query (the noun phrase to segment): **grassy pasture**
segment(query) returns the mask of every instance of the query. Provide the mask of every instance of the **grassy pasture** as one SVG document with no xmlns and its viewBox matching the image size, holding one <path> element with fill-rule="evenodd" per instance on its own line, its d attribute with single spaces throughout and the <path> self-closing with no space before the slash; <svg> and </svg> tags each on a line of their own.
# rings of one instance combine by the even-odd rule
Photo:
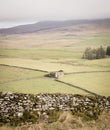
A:
<svg viewBox="0 0 110 130">
<path fill-rule="evenodd" d="M 0 64 L 4 64 L 14 66 L 29 68 L 42 70 L 50 72 L 51 71 L 55 71 L 62 70 L 66 73 L 97 71 L 110 71 L 110 58 L 108 58 L 97 60 L 85 60 L 81 58 L 82 54 L 86 47 L 91 47 L 95 48 L 101 45 L 106 48 L 106 46 L 110 45 L 110 32 L 88 32 L 78 32 L 72 31 L 68 32 L 63 30 L 59 32 L 58 30 L 53 32 L 48 32 L 35 34 L 19 35 L 0 35 Z M 83 91 L 57 82 L 53 79 L 44 77 L 42 76 L 46 73 L 41 72 L 28 70 L 17 68 L 12 67 L 12 68 L 8 67 L 0 66 L 0 82 L 4 82 L 9 80 L 24 79 L 19 81 L 9 82 L 4 84 L 0 84 L 0 91 L 8 91 L 34 93 L 45 92 L 49 92 L 53 93 L 57 92 L 66 93 L 73 93 L 86 94 Z M 64 81 L 76 85 L 77 85 L 83 88 L 88 89 L 99 94 L 106 95 L 110 95 L 110 91 L 109 89 L 110 83 L 109 79 L 104 77 L 110 77 L 110 72 L 101 72 L 99 73 L 85 73 L 87 74 L 82 73 L 73 75 L 66 75 L 60 79 Z M 32 77 L 43 77 L 41 78 L 32 79 L 26 80 L 26 78 L 30 78 Z M 96 85 L 93 88 L 93 83 Z"/>
<path fill-rule="evenodd" d="M 83 72 L 96 71 L 110 71 L 110 58 L 108 58 L 97 60 L 86 60 L 73 57 L 71 59 L 71 54 L 70 52 L 70 56 L 67 57 L 64 55 L 64 59 L 59 55 L 63 52 L 63 55 L 64 51 L 60 51 L 53 50 L 53 52 L 58 56 L 54 56 L 56 57 L 52 59 L 53 55 L 51 55 L 52 50 L 48 51 L 44 51 L 44 55 L 48 52 L 48 55 L 45 56 L 45 58 L 41 56 L 43 58 L 39 59 L 30 59 L 30 57 L 26 58 L 22 58 L 22 56 L 15 53 L 15 48 L 10 51 L 17 56 L 19 56 L 16 58 L 10 57 L 2 57 L 0 60 L 0 64 L 4 64 L 14 66 L 29 68 L 42 70 L 50 72 L 51 71 L 56 71 L 62 69 L 63 69 L 65 73 Z M 24 79 L 12 82 L 4 83 L 6 84 L 0 84 L 0 91 L 9 91 L 27 93 L 34 93 L 34 94 L 43 92 L 48 93 L 70 93 L 77 94 L 75 93 L 82 94 L 88 94 L 83 91 L 75 88 L 70 87 L 70 86 L 59 83 L 50 78 L 44 78 L 45 73 L 36 71 L 37 72 L 33 71 L 22 69 L 12 67 L 0 66 L 0 81 L 1 83 L 9 80 Z M 61 80 L 68 83 L 84 88 L 95 93 L 107 96 L 110 94 L 110 90 L 109 88 L 110 84 L 109 80 L 110 74 L 109 72 L 102 72 L 98 73 L 89 73 L 83 74 L 65 75 Z M 41 77 L 43 78 L 38 78 L 26 80 L 25 78 L 30 78 L 33 77 Z M 41 48 L 38 53 L 43 52 Z M 28 49 L 24 51 L 27 51 L 27 52 L 24 53 L 28 53 Z M 52 56 L 49 59 L 48 56 Z M 66 49 L 65 52 L 66 54 Z M 58 57 L 59 59 L 56 58 Z"/>
<path fill-rule="evenodd" d="M 13 58 L 28 59 L 32 59 L 36 60 L 43 59 L 68 59 L 73 58 L 71 59 L 75 58 L 80 59 L 80 58 L 82 55 L 82 53 L 78 51 L 76 51 L 72 49 L 34 49 L 30 48 L 32 49 L 24 48 L 26 49 L 9 48 L 0 48 L 0 58 L 8 57 L 9 58 Z"/>
<path fill-rule="evenodd" d="M 44 60 L 31 60 L 27 59 L 9 58 L 1 58 L 0 63 L 1 64 L 5 64 L 15 66 L 30 68 L 37 69 L 48 71 L 58 70 L 63 68 L 64 72 L 68 73 L 75 72 L 79 72 L 78 74 L 74 74 L 66 75 L 59 80 L 81 87 L 90 91 L 98 94 L 107 96 L 110 92 L 109 85 L 110 87 L 110 72 L 86 73 L 82 73 L 80 72 L 100 71 L 110 71 L 110 60 L 109 58 L 97 60 L 91 60 L 93 61 L 85 60 L 74 59 L 68 60 L 50 60 L 52 59 Z M 0 66 L 0 81 L 1 83 L 9 80 L 23 79 L 24 80 L 19 80 L 17 81 L 0 84 L 0 91 L 7 91 L 20 92 L 25 93 L 23 92 L 30 93 L 38 93 L 42 92 L 49 93 L 72 93 L 85 94 L 85 92 L 81 90 L 57 82 L 52 78 L 47 78 L 43 76 L 47 73 L 42 72 L 29 70 L 12 67 L 2 66 Z M 35 79 L 31 79 L 27 80 L 24 78 L 30 78 L 32 77 L 36 77 Z"/>
<path fill-rule="evenodd" d="M 40 93 L 71 93 L 75 94 L 77 93 L 84 94 L 88 94 L 83 91 L 75 88 L 71 87 L 67 85 L 65 85 L 55 81 L 53 78 L 48 78 L 44 77 L 45 73 L 37 71 L 27 70 L 13 67 L 1 66 L 0 67 L 0 91 L 9 91 L 23 93 L 31 93 L 35 94 Z M 26 78 L 30 78 L 35 76 L 37 78 L 28 79 Z M 21 80 L 16 80 L 19 79 Z M 8 81 L 10 82 L 5 82 Z"/>
<path fill-rule="evenodd" d="M 0 85 L 0 91 L 8 91 L 22 93 L 30 93 L 34 94 L 41 93 L 67 93 L 78 94 L 76 93 L 81 94 L 88 94 L 83 91 L 75 88 L 74 88 L 67 86 L 69 85 L 63 85 L 65 84 L 58 83 L 55 81 L 51 79 L 43 78 L 41 79 L 37 79 L 27 80 L 19 81 L 8 83 L 7 83 Z"/>
<path fill-rule="evenodd" d="M 59 60 L 49 59 L 33 60 L 27 59 L 9 58 L 1 58 L 0 60 L 0 64 L 4 64 L 9 65 L 16 66 L 29 68 L 42 70 L 50 72 L 51 71 L 56 71 L 62 69 L 63 69 L 65 73 L 77 72 L 90 71 L 97 71 L 106 70 L 110 70 L 110 59 L 108 58 L 99 60 L 95 60 L 91 61 L 80 59 L 81 60 L 77 59 L 72 59 L 68 60 L 62 59 Z"/>
<path fill-rule="evenodd" d="M 32 71 L 30 70 L 17 68 L 13 67 L 3 66 L 0 65 L 0 83 L 7 82 L 5 81 L 10 81 L 20 79 L 22 79 L 34 77 L 40 77 L 45 75 L 45 73 L 37 71 L 36 73 L 36 71 Z"/>
<path fill-rule="evenodd" d="M 86 89 L 90 91 L 98 94 L 101 95 L 109 96 L 110 94 L 110 72 L 94 72 L 92 73 L 82 73 L 76 74 L 72 75 L 74 74 L 67 75 L 60 79 L 62 81 L 73 84 L 73 85 L 78 86 L 82 88 Z"/>
</svg>

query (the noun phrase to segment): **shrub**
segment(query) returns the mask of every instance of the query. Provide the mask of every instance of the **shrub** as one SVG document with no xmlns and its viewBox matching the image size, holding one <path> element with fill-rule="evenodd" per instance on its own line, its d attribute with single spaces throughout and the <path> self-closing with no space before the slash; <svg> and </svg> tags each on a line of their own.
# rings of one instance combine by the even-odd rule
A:
<svg viewBox="0 0 110 130">
<path fill-rule="evenodd" d="M 38 118 L 38 116 L 36 112 L 34 112 L 36 113 L 25 110 L 23 114 L 22 120 L 24 121 L 22 122 L 30 122 L 34 123 L 37 122 Z"/>
<path fill-rule="evenodd" d="M 49 123 L 56 122 L 61 114 L 62 113 L 59 109 L 58 111 L 56 110 L 52 110 L 47 112 L 48 117 L 48 121 Z"/>
</svg>

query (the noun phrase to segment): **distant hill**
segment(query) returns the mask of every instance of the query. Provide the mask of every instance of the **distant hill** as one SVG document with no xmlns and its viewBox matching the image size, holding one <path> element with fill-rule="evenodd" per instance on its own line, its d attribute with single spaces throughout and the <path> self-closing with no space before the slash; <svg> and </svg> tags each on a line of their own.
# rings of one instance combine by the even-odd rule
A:
<svg viewBox="0 0 110 130">
<path fill-rule="evenodd" d="M 33 24 L 22 25 L 10 28 L 0 29 L 0 34 L 19 34 L 28 33 L 32 33 L 42 31 L 50 30 L 55 29 L 59 29 L 63 27 L 67 27 L 72 26 L 83 24 L 102 24 L 103 22 L 104 27 L 107 28 L 109 27 L 110 29 L 110 19 L 102 19 L 100 20 L 76 20 L 60 21 L 44 21 Z"/>
</svg>

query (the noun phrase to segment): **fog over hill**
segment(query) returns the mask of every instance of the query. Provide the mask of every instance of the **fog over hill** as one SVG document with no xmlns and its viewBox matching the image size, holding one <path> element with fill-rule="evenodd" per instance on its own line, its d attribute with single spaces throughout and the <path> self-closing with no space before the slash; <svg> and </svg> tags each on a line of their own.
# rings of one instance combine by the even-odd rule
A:
<svg viewBox="0 0 110 130">
<path fill-rule="evenodd" d="M 86 24 L 96 24 L 100 25 L 103 24 L 104 26 L 104 28 L 110 28 L 110 19 L 99 19 L 97 20 L 75 20 L 59 21 L 43 21 L 33 24 L 22 25 L 10 28 L 8 28 L 0 29 L 0 34 L 19 34 L 28 33 L 32 33 L 42 31 L 48 30 L 57 29 L 64 27 L 68 27 L 77 25 Z"/>
</svg>

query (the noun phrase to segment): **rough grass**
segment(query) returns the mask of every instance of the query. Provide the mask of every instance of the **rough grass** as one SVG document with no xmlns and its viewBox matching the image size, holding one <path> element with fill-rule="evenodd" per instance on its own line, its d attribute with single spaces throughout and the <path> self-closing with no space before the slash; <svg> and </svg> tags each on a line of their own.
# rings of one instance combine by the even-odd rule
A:
<svg viewBox="0 0 110 130">
<path fill-rule="evenodd" d="M 34 59 L 43 59 L 47 58 L 55 59 L 59 59 L 59 56 L 64 59 L 67 58 L 80 58 L 82 54 L 86 47 L 94 47 L 101 46 L 101 45 L 105 47 L 110 45 L 110 33 L 102 33 L 84 34 L 76 35 L 78 34 L 71 34 L 70 32 L 68 33 L 61 34 L 53 33 L 54 34 L 49 33 L 41 34 L 43 33 L 36 35 L 36 34 L 18 35 L 0 36 L 0 57 L 9 57 Z"/>
<path fill-rule="evenodd" d="M 94 28 L 90 34 L 88 31 L 88 27 L 81 31 L 80 28 L 71 27 L 71 28 L 63 30 L 48 31 L 43 33 L 37 33 L 37 36 L 35 33 L 31 34 L 21 35 L 1 35 L 0 38 L 0 46 L 6 48 L 4 47 L 15 48 L 74 48 L 76 50 L 83 49 L 88 46 L 94 46 L 94 47 L 98 45 L 98 46 L 103 45 L 109 45 L 110 43 L 110 35 L 109 31 L 105 31 L 104 33 L 104 29 L 101 31 L 96 32 L 96 28 Z"/>
<path fill-rule="evenodd" d="M 85 48 L 87 46 L 92 47 L 90 46 L 95 47 L 102 45 L 105 46 L 110 44 L 110 33 L 100 33 L 98 34 L 94 34 L 90 35 L 80 36 L 80 40 L 81 38 L 82 40 L 79 44 L 79 46 L 82 46 L 82 44 Z"/>
<path fill-rule="evenodd" d="M 0 130 L 74 130 L 72 129 L 77 130 L 110 130 L 110 124 L 109 126 L 110 118 L 110 111 L 104 111 L 98 118 L 97 120 L 87 121 L 88 120 L 84 121 L 83 121 L 82 117 L 78 117 L 73 115 L 69 112 L 64 112 L 62 113 L 57 121 L 52 123 L 42 123 L 30 125 L 19 126 L 15 128 L 15 127 L 4 126 L 0 127 Z"/>
</svg>

